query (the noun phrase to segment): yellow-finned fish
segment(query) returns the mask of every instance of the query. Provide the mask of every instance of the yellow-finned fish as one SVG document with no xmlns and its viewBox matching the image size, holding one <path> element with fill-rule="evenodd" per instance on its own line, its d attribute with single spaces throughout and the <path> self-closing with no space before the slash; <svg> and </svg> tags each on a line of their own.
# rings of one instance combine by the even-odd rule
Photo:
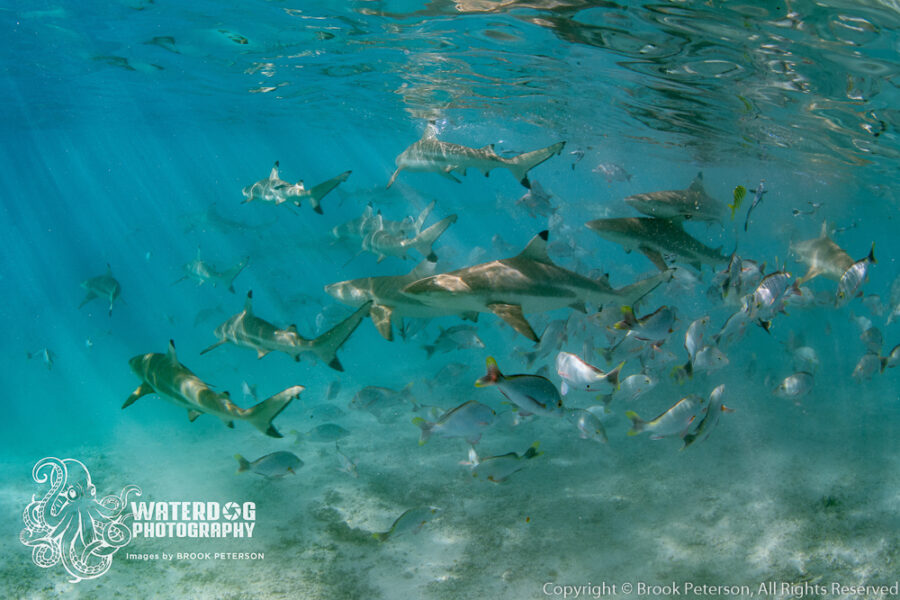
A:
<svg viewBox="0 0 900 600">
<path fill-rule="evenodd" d="M 739 185 L 734 188 L 733 193 L 733 204 L 726 205 L 731 209 L 731 220 L 734 220 L 736 210 L 739 209 L 745 196 L 746 196 L 747 191 L 745 187 L 741 185 Z"/>
</svg>

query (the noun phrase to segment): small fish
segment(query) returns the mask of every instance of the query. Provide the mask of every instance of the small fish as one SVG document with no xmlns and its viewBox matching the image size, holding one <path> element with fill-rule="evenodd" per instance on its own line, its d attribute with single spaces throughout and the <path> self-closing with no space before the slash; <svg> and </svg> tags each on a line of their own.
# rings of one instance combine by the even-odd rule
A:
<svg viewBox="0 0 900 600">
<path fill-rule="evenodd" d="M 462 377 L 471 367 L 467 364 L 455 362 L 445 364 L 434 376 L 425 382 L 431 390 L 438 388 L 452 387 L 459 384 Z"/>
<path fill-rule="evenodd" d="M 514 452 L 496 456 L 478 457 L 474 448 L 469 449 L 469 463 L 472 467 L 473 477 L 479 477 L 495 483 L 505 482 L 510 476 L 525 467 L 525 461 L 532 459 L 544 453 L 536 451 L 540 442 L 535 442 L 521 455 Z"/>
<path fill-rule="evenodd" d="M 816 351 L 811 347 L 807 346 L 803 346 L 793 350 L 793 366 L 796 371 L 801 371 L 814 374 L 818 368 L 819 364 L 819 360 Z"/>
<path fill-rule="evenodd" d="M 710 316 L 704 316 L 693 321 L 689 326 L 685 334 L 684 347 L 688 354 L 690 361 L 694 360 L 697 354 L 703 347 L 703 340 L 708 326 L 710 322 Z"/>
<path fill-rule="evenodd" d="M 421 506 L 423 507 L 411 508 L 402 513 L 394 522 L 389 530 L 382 532 L 373 533 L 373 537 L 379 541 L 384 542 L 391 538 L 393 538 L 410 533 L 414 534 L 418 533 L 425 524 L 433 519 L 441 512 L 440 508 L 433 506 Z"/>
<path fill-rule="evenodd" d="M 677 318 L 675 309 L 664 305 L 652 313 L 643 317 L 637 317 L 630 306 L 621 306 L 623 320 L 614 325 L 614 329 L 627 330 L 637 339 L 654 342 L 663 341 L 674 331 Z"/>
<path fill-rule="evenodd" d="M 358 478 L 357 461 L 352 459 L 341 451 L 337 443 L 335 443 L 335 449 L 341 465 L 340 471 L 348 473 L 352 478 Z"/>
<path fill-rule="evenodd" d="M 575 170 L 575 165 L 583 159 L 586 153 L 582 150 L 576 150 L 569 153 L 574 159 L 571 165 L 572 170 Z"/>
<path fill-rule="evenodd" d="M 599 418 L 589 411 L 582 409 L 570 409 L 566 414 L 567 420 L 575 425 L 579 432 L 580 438 L 593 440 L 602 443 L 608 443 L 607 435 L 603 425 Z"/>
<path fill-rule="evenodd" d="M 436 422 L 430 422 L 420 417 L 413 418 L 412 423 L 421 429 L 420 445 L 424 445 L 432 435 L 448 438 L 464 438 L 470 445 L 475 445 L 480 441 L 483 431 L 494 423 L 496 413 L 489 407 L 474 400 L 470 400 L 442 414 Z"/>
<path fill-rule="evenodd" d="M 336 399 L 340 392 L 341 388 L 341 382 L 338 380 L 333 380 L 329 385 L 327 389 L 326 396 L 326 401 L 332 401 Z"/>
<path fill-rule="evenodd" d="M 549 322 L 544 329 L 540 337 L 540 341 L 529 351 L 520 351 L 526 363 L 529 370 L 536 361 L 542 359 L 552 352 L 560 349 L 568 340 L 568 334 L 567 327 L 569 319 L 556 319 Z"/>
<path fill-rule="evenodd" d="M 650 421 L 644 421 L 633 411 L 626 411 L 625 416 L 633 422 L 632 428 L 627 432 L 630 437 L 645 432 L 651 433 L 651 439 L 661 439 L 665 437 L 677 435 L 682 438 L 687 433 L 691 424 L 702 407 L 705 399 L 695 395 L 690 395 L 683 398 L 671 407 Z"/>
<path fill-rule="evenodd" d="M 882 358 L 876 353 L 870 352 L 861 357 L 854 369 L 852 375 L 853 379 L 860 383 L 868 380 L 878 371 L 883 372 L 890 362 L 890 358 Z"/>
<path fill-rule="evenodd" d="M 772 393 L 776 396 L 787 399 L 796 400 L 805 396 L 811 391 L 814 383 L 813 373 L 801 371 L 793 374 L 785 378 Z"/>
<path fill-rule="evenodd" d="M 239 454 L 235 454 L 234 457 L 239 463 L 237 473 L 242 473 L 248 471 L 255 473 L 268 479 L 279 479 L 291 474 L 295 474 L 295 470 L 301 468 L 303 464 L 302 460 L 292 453 L 285 451 L 277 451 L 259 458 L 252 462 L 247 461 L 244 457 Z"/>
<path fill-rule="evenodd" d="M 766 190 L 764 184 L 765 180 L 761 180 L 755 190 L 751 190 L 755 195 L 747 213 L 744 226 L 745 233 L 748 229 L 750 216 L 752 212 L 762 200 L 764 195 L 769 190 Z"/>
<path fill-rule="evenodd" d="M 751 315 L 751 319 L 755 320 L 768 332 L 773 318 L 777 314 L 784 311 L 787 300 L 793 295 L 803 295 L 796 280 L 789 285 L 792 275 L 784 271 L 778 271 L 765 276 L 751 295 L 741 300 L 746 302 L 744 308 Z"/>
<path fill-rule="evenodd" d="M 627 401 L 633 401 L 653 389 L 659 382 L 658 378 L 642 373 L 638 373 L 627 376 L 621 383 L 618 393 L 624 396 Z"/>
<path fill-rule="evenodd" d="M 505 376 L 501 373 L 494 357 L 488 357 L 486 361 L 487 365 L 487 374 L 475 382 L 475 387 L 497 386 L 499 391 L 511 402 L 517 406 L 523 411 L 528 413 L 560 417 L 563 413 L 562 399 L 559 392 L 553 383 L 545 377 L 528 374 L 521 374 Z"/>
<path fill-rule="evenodd" d="M 709 345 L 698 351 L 694 359 L 691 363 L 692 372 L 712 372 L 725 367 L 730 363 L 729 359 L 715 345 Z"/>
<path fill-rule="evenodd" d="M 321 443 L 335 442 L 348 436 L 352 433 L 343 427 L 333 423 L 320 424 L 305 433 L 296 432 L 296 442 L 306 441 L 310 442 Z"/>
<path fill-rule="evenodd" d="M 640 356 L 641 368 L 648 371 L 657 371 L 677 359 L 674 353 L 656 344 L 651 344 L 646 347 L 644 351 Z"/>
<path fill-rule="evenodd" d="M 45 347 L 33 352 L 26 352 L 27 359 L 39 358 L 44 364 L 48 370 L 52 370 L 54 362 L 55 354 L 54 352 Z"/>
<path fill-rule="evenodd" d="M 557 208 L 553 206 L 550 200 L 553 196 L 546 192 L 537 181 L 532 181 L 532 186 L 515 204 L 515 206 L 522 206 L 528 210 L 529 215 L 533 218 L 540 216 L 548 217 L 556 212 Z"/>
<path fill-rule="evenodd" d="M 606 178 L 607 183 L 612 183 L 613 181 L 624 182 L 630 182 L 632 178 L 632 174 L 627 171 L 624 167 L 614 163 L 600 163 L 591 171 L 600 174 Z"/>
<path fill-rule="evenodd" d="M 884 315 L 884 305 L 882 304 L 880 296 L 876 294 L 870 294 L 864 297 L 863 302 L 865 306 L 873 316 L 880 317 Z"/>
<path fill-rule="evenodd" d="M 398 392 L 388 388 L 373 386 L 368 386 L 360 390 L 353 398 L 349 404 L 349 408 L 369 412 L 382 424 L 395 422 L 407 412 L 416 408 L 416 404 L 411 392 L 412 383 L 408 385 Z"/>
<path fill-rule="evenodd" d="M 870 327 L 861 334 L 860 339 L 864 344 L 869 352 L 878 354 L 880 353 L 883 345 L 883 333 L 876 327 Z"/>
<path fill-rule="evenodd" d="M 713 336 L 713 340 L 717 347 L 721 349 L 727 348 L 742 339 L 746 331 L 746 326 L 750 321 L 749 316 L 746 310 L 742 309 L 737 311 L 728 318 L 718 333 Z"/>
<path fill-rule="evenodd" d="M 845 305 L 855 298 L 861 286 L 867 279 L 868 270 L 870 265 L 877 263 L 874 254 L 874 243 L 873 243 L 868 256 L 854 263 L 841 276 L 835 301 L 835 306 L 839 308 Z"/>
<path fill-rule="evenodd" d="M 734 188 L 733 193 L 733 203 L 727 205 L 731 210 L 731 220 L 734 220 L 736 210 L 739 209 L 747 192 L 746 187 L 739 185 Z"/>
<path fill-rule="evenodd" d="M 605 373 L 597 367 L 589 364 L 574 354 L 561 352 L 557 355 L 556 364 L 557 373 L 563 380 L 561 391 L 563 395 L 567 395 L 569 389 L 610 394 L 619 387 L 619 375 L 625 362 L 620 363 L 617 367 Z"/>
<path fill-rule="evenodd" d="M 684 443 L 681 449 L 684 450 L 695 442 L 707 440 L 712 431 L 718 423 L 723 412 L 734 412 L 723 404 L 723 399 L 725 387 L 724 384 L 718 386 L 711 392 L 706 410 L 706 414 L 694 430 L 683 437 Z"/>
<path fill-rule="evenodd" d="M 427 353 L 427 358 L 431 358 L 436 352 L 440 352 L 444 353 L 456 350 L 478 348 L 485 348 L 484 344 L 477 334 L 477 327 L 466 325 L 457 325 L 446 329 L 440 328 L 440 333 L 437 339 L 431 344 L 423 346 Z"/>
</svg>

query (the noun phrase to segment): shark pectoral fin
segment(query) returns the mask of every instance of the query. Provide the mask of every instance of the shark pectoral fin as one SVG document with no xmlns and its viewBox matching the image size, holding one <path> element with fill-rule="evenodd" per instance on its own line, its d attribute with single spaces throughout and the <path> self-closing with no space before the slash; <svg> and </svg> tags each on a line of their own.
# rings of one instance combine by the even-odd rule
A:
<svg viewBox="0 0 900 600">
<path fill-rule="evenodd" d="M 524 316 L 521 306 L 509 304 L 496 303 L 487 305 L 493 313 L 501 318 L 518 332 L 535 342 L 539 342 L 540 340 L 527 321 Z"/>
<path fill-rule="evenodd" d="M 134 391 L 126 400 L 122 406 L 122 410 L 123 409 L 131 405 L 141 397 L 148 394 L 155 393 L 152 387 L 145 383 L 141 383 Z"/>
<path fill-rule="evenodd" d="M 401 170 L 400 168 L 397 168 L 393 173 L 386 187 L 386 189 L 391 187 L 391 186 L 395 181 Z"/>
<path fill-rule="evenodd" d="M 194 422 L 201 414 L 204 414 L 200 411 L 191 409 L 188 409 L 188 417 L 190 422 Z"/>
<path fill-rule="evenodd" d="M 640 246 L 639 249 L 646 257 L 650 259 L 657 268 L 662 271 L 668 271 L 669 268 L 662 256 L 659 252 L 646 246 Z"/>
<path fill-rule="evenodd" d="M 438 172 L 443 176 L 457 183 L 462 183 L 459 179 L 452 174 L 451 169 L 447 168 L 449 169 Z M 462 175 L 465 175 L 465 169 L 461 170 Z"/>
<path fill-rule="evenodd" d="M 392 326 L 392 308 L 388 306 L 373 304 L 370 309 L 370 316 L 379 333 L 388 341 L 393 341 Z"/>
<path fill-rule="evenodd" d="M 222 339 L 206 348 L 200 352 L 201 355 L 206 353 L 226 343 L 226 340 Z"/>
<path fill-rule="evenodd" d="M 85 304 L 97 297 L 97 295 L 93 292 L 92 291 L 88 291 L 85 297 L 79 305 L 78 309 L 79 308 L 83 307 Z"/>
</svg>

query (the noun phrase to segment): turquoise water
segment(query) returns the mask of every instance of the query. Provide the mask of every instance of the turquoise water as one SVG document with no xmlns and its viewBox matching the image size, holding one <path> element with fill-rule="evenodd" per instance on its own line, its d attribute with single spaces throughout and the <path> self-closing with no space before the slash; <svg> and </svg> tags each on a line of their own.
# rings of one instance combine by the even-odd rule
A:
<svg viewBox="0 0 900 600">
<path fill-rule="evenodd" d="M 637 597 L 638 584 L 748 586 L 757 597 L 790 597 L 791 585 L 812 586 L 806 597 L 891 597 L 889 590 L 833 591 L 831 584 L 889 586 L 898 578 L 898 368 L 853 377 L 875 327 L 884 339 L 875 353 L 886 361 L 900 339 L 896 308 L 898 124 L 898 8 L 888 2 L 672 3 L 433 1 L 235 4 L 125 0 L 108 3 L 6 3 L 0 10 L 9 48 L 2 61 L 2 284 L 4 293 L 2 531 L 10 549 L 0 563 L 5 597 L 380 598 L 560 598 L 564 586 L 616 585 L 615 597 Z M 800 277 L 807 271 L 790 246 L 818 236 L 824 220 L 831 237 L 855 262 L 876 249 L 859 297 L 836 308 L 838 282 L 821 276 L 804 283 L 810 299 L 775 316 L 768 333 L 751 321 L 739 342 L 721 347 L 729 365 L 678 383 L 670 371 L 688 359 L 683 336 L 693 320 L 710 316 L 707 340 L 741 307 L 706 293 L 728 260 L 700 271 L 667 255 L 675 276 L 639 302 L 637 315 L 675 306 L 678 326 L 661 347 L 675 354 L 674 362 L 647 370 L 660 384 L 635 401 L 616 395 L 600 416 L 609 442 L 581 438 L 571 421 L 544 415 L 521 419 L 496 388 L 474 386 L 492 355 L 505 374 L 544 374 L 557 388 L 556 353 L 573 352 L 606 372 L 624 359 L 623 376 L 643 371 L 636 352 L 604 357 L 619 303 L 525 314 L 538 336 L 551 321 L 565 319 L 567 336 L 529 364 L 533 343 L 487 312 L 474 323 L 452 316 L 406 320 L 409 336 L 388 342 L 367 317 L 338 351 L 343 373 L 306 354 L 298 363 L 278 351 L 258 360 L 251 349 L 228 345 L 205 354 L 218 324 L 240 311 L 251 289 L 255 315 L 312 339 L 353 312 L 323 291 L 327 284 L 363 277 L 408 274 L 423 256 L 380 260 L 357 241 L 336 241 L 331 229 L 371 209 L 396 222 L 435 203 L 425 227 L 453 214 L 459 217 L 434 245 L 439 273 L 514 256 L 540 231 L 549 230 L 549 256 L 558 266 L 621 287 L 660 272 L 640 251 L 629 252 L 584 226 L 589 220 L 640 215 L 622 199 L 635 194 L 686 189 L 700 171 L 706 192 L 724 206 L 737 186 L 768 191 L 743 229 L 751 190 L 732 221 L 684 223 L 684 229 L 704 244 Z M 143 501 L 255 502 L 256 528 L 250 539 L 136 538 L 116 553 L 108 573 L 74 583 L 61 564 L 41 570 L 18 538 L 27 504 L 48 489 L 32 480 L 32 467 L 44 457 L 73 458 L 87 465 L 100 498 L 137 484 Z M 256 386 L 260 400 L 296 384 L 306 388 L 273 422 L 285 438 L 266 437 L 242 421 L 230 430 L 212 415 L 189 421 L 182 409 L 154 394 L 120 409 L 140 381 L 127 363 L 135 354 L 164 353 L 171 338 L 181 363 L 244 408 L 243 381 Z M 404 170 L 387 190 L 396 160 L 430 125 L 441 140 L 477 149 L 491 143 L 502 158 L 566 141 L 562 152 L 531 170 L 529 178 L 551 194 L 552 214 L 517 203 L 527 190 L 504 168 L 449 178 Z M 472 399 L 499 413 L 476 446 L 478 457 L 524 452 L 536 441 L 540 453 L 501 484 L 474 477 L 466 440 L 434 437 L 421 446 L 413 417 L 428 419 Z M 628 410 L 650 419 L 692 393 L 705 398 L 722 383 L 728 408 L 708 438 L 681 451 L 682 440 L 629 436 Z M 309 207 L 242 202 L 242 188 L 267 177 L 276 160 L 283 180 L 312 186 L 350 170 L 353 174 L 323 199 L 321 216 Z M 293 451 L 304 464 L 280 480 L 236 473 L 238 452 L 252 461 L 274 451 Z M 794 402 L 773 392 L 796 369 L 794 351 L 806 345 L 818 355 L 811 392 Z M 250 258 L 233 287 L 178 281 L 198 253 L 220 270 Z M 358 478 L 344 471 L 334 442 L 296 441 L 294 434 L 331 422 L 350 431 L 337 448 L 356 463 Z M 102 298 L 82 303 L 82 281 L 104 274 L 108 263 L 122 290 L 110 313 Z M 367 385 L 407 391 L 380 419 L 351 401 Z M 473 325 L 484 346 L 425 353 L 444 328 Z M 422 526 L 376 541 L 405 510 L 436 506 Z M 142 554 L 261 553 L 252 559 L 140 558 Z M 570 392 L 566 408 L 603 406 L 594 393 Z M 661 588 L 642 597 L 675 596 Z"/>
</svg>

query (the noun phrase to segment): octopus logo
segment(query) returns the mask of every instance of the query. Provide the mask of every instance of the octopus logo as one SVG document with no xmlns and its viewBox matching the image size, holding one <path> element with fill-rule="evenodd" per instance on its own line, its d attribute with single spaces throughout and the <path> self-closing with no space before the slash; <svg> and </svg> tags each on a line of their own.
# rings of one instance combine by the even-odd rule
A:
<svg viewBox="0 0 900 600">
<path fill-rule="evenodd" d="M 133 516 L 128 508 L 128 494 L 141 495 L 140 487 L 127 485 L 118 496 L 110 495 L 98 499 L 88 468 L 78 460 L 48 457 L 36 462 L 32 472 L 34 481 L 39 484 L 48 484 L 49 488 L 42 497 L 32 496 L 32 500 L 23 513 L 25 527 L 20 534 L 21 543 L 32 548 L 32 559 L 38 567 L 50 568 L 61 562 L 74 582 L 100 577 L 110 568 L 113 554 L 131 541 L 132 534 L 130 526 Z"/>
</svg>

